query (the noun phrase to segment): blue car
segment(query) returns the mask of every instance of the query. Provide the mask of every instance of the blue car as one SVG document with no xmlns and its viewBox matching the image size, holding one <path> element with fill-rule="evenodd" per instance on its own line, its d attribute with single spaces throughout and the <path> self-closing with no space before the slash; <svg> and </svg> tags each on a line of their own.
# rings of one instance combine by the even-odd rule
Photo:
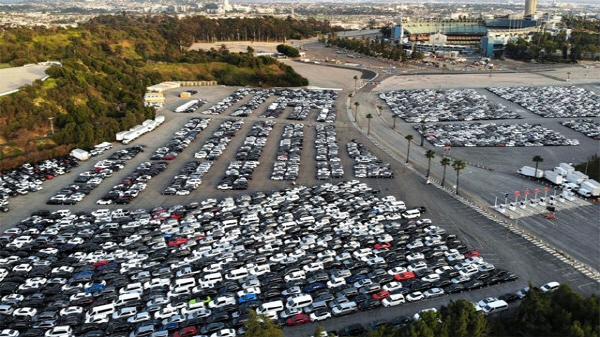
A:
<svg viewBox="0 0 600 337">
<path fill-rule="evenodd" d="M 119 269 L 119 264 L 115 262 L 111 262 L 105 265 L 95 268 L 99 271 L 106 270 L 114 270 Z"/>
<path fill-rule="evenodd" d="M 238 297 L 238 302 L 239 304 L 255 301 L 259 300 L 256 294 L 246 294 L 239 298 Z"/>
<path fill-rule="evenodd" d="M 311 293 L 318 290 L 327 288 L 327 285 L 323 283 L 319 282 L 315 282 L 317 283 L 310 284 L 304 287 L 304 289 L 303 289 L 305 293 Z"/>
<path fill-rule="evenodd" d="M 356 281 L 368 278 L 366 275 L 360 274 L 356 274 L 358 275 L 349 276 L 351 277 L 346 278 L 346 282 L 349 283 L 355 283 Z"/>
<path fill-rule="evenodd" d="M 100 284 L 95 284 L 90 287 L 85 289 L 85 293 L 88 294 L 97 293 L 95 292 L 100 292 L 105 288 L 104 285 Z"/>
</svg>

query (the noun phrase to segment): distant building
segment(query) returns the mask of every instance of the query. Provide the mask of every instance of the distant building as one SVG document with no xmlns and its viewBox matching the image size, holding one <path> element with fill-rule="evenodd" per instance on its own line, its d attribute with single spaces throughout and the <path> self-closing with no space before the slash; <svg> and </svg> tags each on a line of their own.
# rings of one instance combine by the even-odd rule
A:
<svg viewBox="0 0 600 337">
<path fill-rule="evenodd" d="M 537 10 L 537 0 L 525 0 L 525 5 L 524 16 L 530 16 L 535 14 Z"/>
<path fill-rule="evenodd" d="M 161 107 L 163 106 L 165 102 L 165 98 L 163 93 L 161 92 L 147 92 L 144 96 L 144 106 Z"/>
</svg>

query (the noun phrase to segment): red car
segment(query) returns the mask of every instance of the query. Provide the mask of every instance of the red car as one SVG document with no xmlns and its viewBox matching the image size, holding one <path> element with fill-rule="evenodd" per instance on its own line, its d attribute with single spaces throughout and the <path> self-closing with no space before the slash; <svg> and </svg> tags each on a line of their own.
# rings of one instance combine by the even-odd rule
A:
<svg viewBox="0 0 600 337">
<path fill-rule="evenodd" d="M 479 257 L 481 256 L 479 252 L 476 250 L 472 250 L 469 252 L 465 253 L 465 256 L 466 258 Z"/>
<path fill-rule="evenodd" d="M 169 241 L 168 245 L 172 247 L 178 247 L 186 243 L 189 240 L 186 238 L 178 238 L 176 240 L 170 241 Z"/>
<path fill-rule="evenodd" d="M 373 298 L 380 301 L 390 296 L 391 295 L 389 291 L 385 290 L 383 290 L 373 294 Z"/>
<path fill-rule="evenodd" d="M 298 325 L 304 324 L 305 323 L 310 322 L 310 318 L 309 315 L 301 313 L 299 314 L 297 314 L 291 317 L 286 320 L 287 325 L 293 326 Z"/>
<path fill-rule="evenodd" d="M 414 273 L 415 272 L 406 271 L 408 272 L 404 272 L 394 275 L 394 279 L 397 281 L 402 281 L 412 279 L 416 277 Z"/>
<path fill-rule="evenodd" d="M 94 267 L 99 267 L 104 266 L 108 264 L 108 261 L 103 259 L 101 259 L 94 263 L 93 264 Z"/>
<path fill-rule="evenodd" d="M 173 334 L 173 337 L 189 337 L 194 336 L 198 334 L 197 328 L 194 326 L 189 326 L 177 331 Z"/>
<path fill-rule="evenodd" d="M 379 250 L 388 249 L 392 247 L 391 243 L 378 243 L 376 244 L 375 244 L 374 248 Z"/>
</svg>

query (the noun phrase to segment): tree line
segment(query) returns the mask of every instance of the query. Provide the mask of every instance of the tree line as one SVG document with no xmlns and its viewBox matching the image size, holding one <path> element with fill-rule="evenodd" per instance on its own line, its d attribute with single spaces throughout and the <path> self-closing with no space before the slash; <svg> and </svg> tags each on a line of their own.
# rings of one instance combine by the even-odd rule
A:
<svg viewBox="0 0 600 337">
<path fill-rule="evenodd" d="M 113 15 L 96 17 L 76 28 L 12 27 L 0 27 L 0 62 L 16 66 L 50 60 L 60 61 L 63 66 L 53 66 L 46 71 L 51 78 L 25 86 L 17 93 L 0 98 L 0 154 L 3 159 L 0 169 L 6 169 L 27 162 L 45 159 L 56 153 L 52 148 L 60 148 L 60 154 L 68 153 L 69 148 L 79 147 L 86 148 L 103 141 L 112 141 L 116 132 L 128 129 L 154 116 L 154 110 L 143 105 L 142 99 L 146 86 L 169 80 L 216 80 L 219 84 L 245 86 L 304 86 L 309 82 L 288 66 L 268 57 L 254 57 L 252 49 L 245 53 L 232 53 L 226 47 L 217 49 L 188 51 L 190 45 L 207 37 L 227 41 L 238 37 L 274 41 L 281 39 L 308 37 L 329 23 L 312 20 L 279 19 L 270 17 L 250 19 L 222 19 L 214 20 L 203 17 L 191 17 L 180 20 L 169 16 L 144 16 Z M 49 118 L 53 119 L 55 133 L 51 135 Z"/>
</svg>

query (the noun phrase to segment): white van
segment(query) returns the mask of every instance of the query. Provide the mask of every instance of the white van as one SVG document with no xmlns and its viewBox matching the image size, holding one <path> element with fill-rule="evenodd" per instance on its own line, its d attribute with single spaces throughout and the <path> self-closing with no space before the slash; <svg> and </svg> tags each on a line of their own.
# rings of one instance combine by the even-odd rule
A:
<svg viewBox="0 0 600 337">
<path fill-rule="evenodd" d="M 221 274 L 221 273 L 216 272 L 218 273 L 213 273 L 204 275 L 202 281 L 205 282 L 213 283 L 223 281 L 223 278 Z"/>
<path fill-rule="evenodd" d="M 231 280 L 238 280 L 247 277 L 249 274 L 248 269 L 243 267 L 241 268 L 235 269 L 230 271 L 226 276 L 225 274 L 225 278 Z"/>
<path fill-rule="evenodd" d="M 312 304 L 313 302 L 312 296 L 308 294 L 306 294 L 301 296 L 290 298 L 288 300 L 286 306 L 288 309 L 297 308 L 303 308 Z"/>
<path fill-rule="evenodd" d="M 488 303 L 482 308 L 484 315 L 488 315 L 499 311 L 506 310 L 508 307 L 508 303 L 502 300 L 492 302 Z"/>
<path fill-rule="evenodd" d="M 115 307 L 130 306 L 134 302 L 142 301 L 141 300 L 141 293 L 127 293 L 119 296 L 118 300 L 114 303 Z"/>
<path fill-rule="evenodd" d="M 421 214 L 422 213 L 418 210 L 416 209 L 412 209 L 406 211 L 401 214 L 403 218 L 410 219 L 419 218 Z"/>
<path fill-rule="evenodd" d="M 95 316 L 102 316 L 107 317 L 105 316 L 112 315 L 115 311 L 115 305 L 111 303 L 112 304 L 108 304 L 100 306 L 94 307 L 86 314 L 86 318 L 89 318 Z"/>
<path fill-rule="evenodd" d="M 192 287 L 196 286 L 196 282 L 195 278 L 191 277 L 184 277 L 186 278 L 177 279 L 175 282 L 174 288 L 185 287 L 191 288 Z"/>
<path fill-rule="evenodd" d="M 403 295 L 401 294 L 391 294 L 390 296 L 382 300 L 382 305 L 385 307 L 389 307 L 398 305 L 403 304 L 405 303 L 405 299 Z"/>
<path fill-rule="evenodd" d="M 260 315 L 265 313 L 268 312 L 279 312 L 285 309 L 282 301 L 278 300 L 279 301 L 275 301 L 264 303 L 258 308 L 257 307 L 256 313 Z"/>
</svg>

